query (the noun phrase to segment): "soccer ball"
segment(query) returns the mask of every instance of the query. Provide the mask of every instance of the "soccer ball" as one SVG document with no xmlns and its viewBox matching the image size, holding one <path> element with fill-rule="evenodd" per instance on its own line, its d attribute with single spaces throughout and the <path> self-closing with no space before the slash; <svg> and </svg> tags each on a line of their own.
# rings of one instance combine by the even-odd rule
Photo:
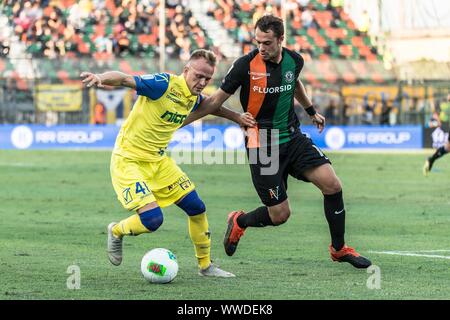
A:
<svg viewBox="0 0 450 320">
<path fill-rule="evenodd" d="M 178 265 L 176 256 L 169 250 L 162 248 L 157 248 L 149 251 L 144 255 L 141 261 L 141 271 L 143 275 L 146 280 L 152 283 L 168 283 L 172 281 L 176 276 L 178 271 Z"/>
</svg>

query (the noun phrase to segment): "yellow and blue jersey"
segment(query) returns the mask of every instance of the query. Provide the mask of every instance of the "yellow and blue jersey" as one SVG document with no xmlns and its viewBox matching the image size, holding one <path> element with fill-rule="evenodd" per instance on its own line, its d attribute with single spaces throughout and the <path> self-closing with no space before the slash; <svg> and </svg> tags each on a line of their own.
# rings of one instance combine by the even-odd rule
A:
<svg viewBox="0 0 450 320">
<path fill-rule="evenodd" d="M 195 110 L 202 100 L 202 96 L 192 94 L 189 89 L 183 76 L 174 75 L 167 73 L 159 73 L 141 76 L 134 76 L 138 98 L 134 105 L 132 110 L 122 127 L 117 137 L 113 153 L 117 154 L 129 159 L 144 161 L 156 161 L 161 159 L 165 155 L 165 151 L 172 138 L 173 134 L 182 124 L 191 111 Z"/>
</svg>

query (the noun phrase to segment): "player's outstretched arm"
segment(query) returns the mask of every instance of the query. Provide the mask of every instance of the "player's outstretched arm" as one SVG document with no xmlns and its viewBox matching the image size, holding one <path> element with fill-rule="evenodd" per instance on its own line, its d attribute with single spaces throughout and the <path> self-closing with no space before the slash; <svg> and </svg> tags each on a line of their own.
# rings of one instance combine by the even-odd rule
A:
<svg viewBox="0 0 450 320">
<path fill-rule="evenodd" d="M 228 119 L 237 123 L 241 126 L 254 126 L 256 123 L 253 117 L 250 113 L 244 113 L 242 114 L 234 111 L 221 105 L 232 95 L 226 93 L 222 89 L 218 89 L 213 95 L 207 97 L 203 100 L 195 111 L 191 112 L 182 125 L 185 126 L 209 114 L 211 114 Z"/>
<path fill-rule="evenodd" d="M 82 72 L 79 76 L 83 79 L 82 82 L 86 84 L 87 87 L 95 86 L 101 88 L 105 86 L 105 85 L 114 86 L 128 87 L 136 90 L 136 84 L 133 76 L 121 72 L 115 71 L 111 71 L 100 74 L 97 74 L 89 72 Z"/>
<path fill-rule="evenodd" d="M 185 126 L 209 114 L 213 114 L 219 109 L 223 102 L 224 102 L 228 99 L 230 95 L 228 95 L 220 89 L 214 93 L 210 96 L 206 96 L 200 104 L 195 111 L 191 112 L 185 120 L 182 126 Z"/>
<path fill-rule="evenodd" d="M 325 117 L 320 114 L 316 112 L 313 105 L 306 92 L 306 90 L 304 86 L 300 80 L 297 80 L 295 88 L 295 97 L 300 104 L 301 104 L 307 113 L 310 117 L 314 125 L 319 129 L 320 134 L 323 130 L 325 126 Z"/>
<path fill-rule="evenodd" d="M 219 89 L 211 95 L 206 97 L 200 104 L 195 111 L 191 112 L 182 125 L 184 126 L 201 118 L 209 114 L 213 114 L 219 111 L 222 104 L 231 96 L 220 89 Z"/>
<path fill-rule="evenodd" d="M 220 106 L 216 112 L 212 113 L 213 115 L 217 116 L 222 117 L 235 122 L 241 126 L 242 127 L 253 127 L 257 124 L 252 114 L 248 112 L 242 113 L 236 112 L 224 106 Z"/>
</svg>

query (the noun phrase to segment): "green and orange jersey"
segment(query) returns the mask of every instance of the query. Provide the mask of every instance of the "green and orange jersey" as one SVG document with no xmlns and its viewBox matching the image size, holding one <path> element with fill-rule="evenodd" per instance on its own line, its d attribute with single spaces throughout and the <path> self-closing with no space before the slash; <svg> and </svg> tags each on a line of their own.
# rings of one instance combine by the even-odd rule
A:
<svg viewBox="0 0 450 320">
<path fill-rule="evenodd" d="M 278 129 L 279 135 L 279 144 L 286 143 L 296 136 L 300 134 L 299 126 L 300 124 L 294 110 L 294 97 L 295 85 L 304 64 L 303 58 L 295 52 L 285 48 L 282 48 L 282 59 L 279 64 L 263 60 L 257 49 L 239 58 L 235 61 L 222 82 L 221 89 L 229 94 L 233 94 L 241 86 L 240 101 L 244 111 L 250 112 L 254 117 L 258 123 L 258 129 Z"/>
</svg>

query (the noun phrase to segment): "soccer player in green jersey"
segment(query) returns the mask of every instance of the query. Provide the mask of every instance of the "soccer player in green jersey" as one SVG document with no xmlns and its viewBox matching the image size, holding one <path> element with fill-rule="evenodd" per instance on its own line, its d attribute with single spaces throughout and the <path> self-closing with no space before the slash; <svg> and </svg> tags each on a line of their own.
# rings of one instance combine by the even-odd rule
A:
<svg viewBox="0 0 450 320">
<path fill-rule="evenodd" d="M 281 46 L 284 39 L 283 20 L 272 15 L 265 15 L 256 22 L 254 39 L 258 48 L 237 59 L 226 75 L 220 88 L 210 97 L 204 101 L 204 108 L 195 111 L 185 120 L 188 123 L 216 110 L 220 106 L 240 87 L 240 101 L 244 111 L 251 113 L 257 122 L 256 126 L 247 129 L 247 148 L 253 184 L 261 200 L 264 205 L 249 212 L 233 211 L 228 215 L 228 226 L 224 239 L 225 252 L 229 255 L 233 255 L 241 238 L 248 227 L 276 226 L 286 222 L 291 214 L 287 193 L 287 179 L 289 175 L 297 179 L 313 183 L 323 194 L 325 216 L 328 222 L 331 238 L 329 249 L 332 261 L 348 262 L 357 268 L 366 268 L 372 265 L 370 261 L 356 252 L 352 247 L 347 246 L 344 240 L 345 226 L 345 210 L 341 183 L 334 171 L 328 158 L 309 138 L 302 134 L 299 128 L 299 121 L 294 111 L 294 98 L 300 103 L 321 133 L 325 125 L 325 118 L 317 112 L 311 102 L 299 77 L 304 64 L 303 58 L 297 53 Z M 269 173 L 265 156 L 271 154 L 278 170 Z"/>
</svg>

